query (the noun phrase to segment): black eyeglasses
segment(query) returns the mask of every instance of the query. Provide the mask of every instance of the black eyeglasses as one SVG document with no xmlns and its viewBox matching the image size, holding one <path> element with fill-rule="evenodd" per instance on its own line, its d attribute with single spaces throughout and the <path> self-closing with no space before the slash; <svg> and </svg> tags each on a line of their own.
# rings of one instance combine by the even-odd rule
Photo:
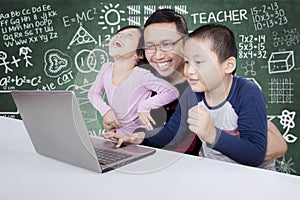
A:
<svg viewBox="0 0 300 200">
<path fill-rule="evenodd" d="M 176 44 L 177 43 L 185 37 L 186 36 L 183 36 L 181 37 L 177 40 L 173 42 L 167 42 L 159 44 L 153 45 L 155 44 L 151 45 L 144 46 L 145 53 L 150 54 L 152 54 L 156 52 L 156 51 L 158 47 L 161 51 L 166 52 L 171 51 L 175 48 L 174 47 Z"/>
</svg>

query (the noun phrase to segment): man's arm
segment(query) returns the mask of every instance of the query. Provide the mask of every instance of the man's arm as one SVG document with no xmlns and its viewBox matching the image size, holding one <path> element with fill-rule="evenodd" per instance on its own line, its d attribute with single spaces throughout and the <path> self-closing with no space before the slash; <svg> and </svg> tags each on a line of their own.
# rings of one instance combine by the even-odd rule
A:
<svg viewBox="0 0 300 200">
<path fill-rule="evenodd" d="M 180 105 L 178 105 L 175 112 L 174 112 L 172 116 L 165 126 L 161 128 L 158 132 L 154 133 L 157 129 L 145 131 L 145 137 L 142 143 L 140 144 L 147 146 L 149 146 L 157 148 L 163 148 L 169 144 L 175 137 L 178 130 L 179 130 L 181 114 L 180 109 Z"/>
<path fill-rule="evenodd" d="M 268 135 L 267 146 L 267 150 L 266 155 L 264 160 L 267 161 L 283 156 L 286 152 L 288 148 L 287 144 L 282 135 L 275 125 L 270 121 L 268 121 Z"/>
<path fill-rule="evenodd" d="M 198 102 L 197 98 L 195 94 L 189 86 L 184 92 L 179 100 L 179 103 L 175 111 L 172 115 L 170 119 L 159 132 L 154 135 L 148 133 L 152 131 L 146 131 L 146 137 L 142 143 L 144 145 L 159 148 L 169 147 L 173 147 L 177 145 L 182 141 L 188 136 L 190 132 L 188 126 L 187 119 L 188 115 L 188 111 L 191 107 L 196 106 Z M 152 135 L 147 138 L 147 136 Z"/>
<path fill-rule="evenodd" d="M 112 132 L 108 132 L 101 135 L 106 139 L 109 139 L 116 140 L 116 147 L 120 147 L 123 143 L 126 144 L 139 144 L 147 146 L 149 146 L 157 148 L 163 148 L 169 144 L 175 137 L 179 126 L 180 124 L 180 118 L 174 116 L 180 116 L 180 105 L 179 107 L 178 105 L 176 109 L 178 113 L 175 111 L 171 118 L 165 126 L 161 128 L 157 128 L 152 130 L 145 130 L 133 133 L 122 135 Z"/>
<path fill-rule="evenodd" d="M 176 109 L 172 116 L 165 126 L 160 129 L 161 130 L 155 129 L 150 131 L 138 132 L 125 135 L 120 135 L 116 133 L 106 133 L 102 136 L 107 139 L 112 139 L 117 140 L 117 148 L 123 143 L 130 144 L 140 144 L 153 147 L 159 148 L 163 148 L 167 146 L 170 147 L 177 144 L 181 141 L 190 133 L 188 128 L 187 119 L 187 111 L 193 106 L 197 105 L 197 99 L 195 95 L 192 91 L 190 87 L 188 87 L 183 94 L 179 100 L 179 104 Z"/>
</svg>

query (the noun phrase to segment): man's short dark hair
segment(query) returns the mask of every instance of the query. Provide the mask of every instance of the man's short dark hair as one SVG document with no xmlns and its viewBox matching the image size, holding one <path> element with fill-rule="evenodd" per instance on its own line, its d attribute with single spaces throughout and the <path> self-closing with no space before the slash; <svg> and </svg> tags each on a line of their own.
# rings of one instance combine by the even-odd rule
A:
<svg viewBox="0 0 300 200">
<path fill-rule="evenodd" d="M 147 20 L 144 25 L 144 28 L 152 24 L 159 23 L 175 23 L 176 25 L 177 31 L 185 35 L 189 34 L 188 33 L 187 25 L 185 20 L 183 17 L 183 16 L 171 9 L 159 9 L 161 10 L 156 10 Z"/>
</svg>

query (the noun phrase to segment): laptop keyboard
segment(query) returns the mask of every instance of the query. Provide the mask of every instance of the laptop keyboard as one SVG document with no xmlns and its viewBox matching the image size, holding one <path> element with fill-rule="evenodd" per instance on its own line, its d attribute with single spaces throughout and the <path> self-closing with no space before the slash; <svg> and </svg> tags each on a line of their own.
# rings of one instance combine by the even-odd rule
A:
<svg viewBox="0 0 300 200">
<path fill-rule="evenodd" d="M 131 155 L 126 153 L 113 151 L 105 149 L 95 149 L 96 153 L 97 156 L 100 164 L 105 165 L 121 160 L 127 158 L 131 156 Z"/>
</svg>

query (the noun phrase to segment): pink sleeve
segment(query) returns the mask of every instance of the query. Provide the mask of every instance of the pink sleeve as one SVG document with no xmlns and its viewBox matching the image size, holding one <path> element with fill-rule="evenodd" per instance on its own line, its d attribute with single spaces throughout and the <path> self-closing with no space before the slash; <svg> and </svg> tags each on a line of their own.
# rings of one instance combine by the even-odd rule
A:
<svg viewBox="0 0 300 200">
<path fill-rule="evenodd" d="M 171 102 L 179 97 L 179 93 L 176 87 L 173 86 L 173 85 L 166 81 L 153 75 L 150 71 L 149 73 L 147 73 L 144 79 L 145 81 L 144 87 L 148 88 L 148 89 L 156 92 L 157 94 L 156 95 L 151 97 L 140 103 L 139 107 L 138 108 L 138 112 L 150 112 L 151 109 L 155 109 L 163 106 Z"/>
<path fill-rule="evenodd" d="M 104 84 L 105 78 L 104 80 L 105 75 L 105 71 L 106 73 L 107 71 L 108 66 L 104 64 L 101 69 L 101 70 L 97 76 L 96 79 L 91 87 L 88 92 L 88 98 L 90 102 L 100 113 L 103 117 L 111 108 L 111 107 L 107 105 L 105 101 L 103 100 Z"/>
</svg>

